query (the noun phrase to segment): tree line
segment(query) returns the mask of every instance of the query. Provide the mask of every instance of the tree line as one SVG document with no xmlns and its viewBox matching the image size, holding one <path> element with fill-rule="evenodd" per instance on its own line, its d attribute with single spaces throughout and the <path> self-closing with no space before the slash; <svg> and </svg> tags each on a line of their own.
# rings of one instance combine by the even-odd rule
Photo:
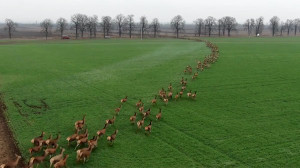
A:
<svg viewBox="0 0 300 168">
<path fill-rule="evenodd" d="M 74 30 L 76 39 L 80 37 L 83 38 L 85 32 L 88 32 L 90 38 L 94 38 L 97 36 L 97 32 L 102 31 L 104 39 L 110 35 L 111 35 L 113 29 L 116 30 L 119 37 L 126 33 L 131 39 L 134 31 L 140 31 L 141 38 L 143 38 L 145 34 L 151 33 L 156 38 L 161 30 L 161 24 L 157 18 L 154 18 L 150 23 L 146 16 L 141 16 L 139 22 L 134 22 L 134 15 L 130 15 L 126 16 L 122 14 L 117 15 L 114 19 L 109 16 L 104 16 L 99 20 L 97 15 L 89 16 L 79 13 L 71 16 L 70 23 L 64 18 L 58 18 L 55 24 L 51 19 L 45 19 L 40 23 L 41 31 L 47 39 L 52 31 L 52 28 L 55 26 L 56 31 L 60 33 L 60 37 L 63 38 L 65 30 Z M 201 35 L 210 36 L 214 35 L 221 36 L 231 36 L 231 31 L 237 31 L 238 24 L 235 18 L 230 16 L 226 16 L 219 19 L 210 16 L 205 19 L 199 18 L 194 21 L 195 32 L 194 33 L 195 36 L 203 36 Z M 298 28 L 300 25 L 300 19 L 288 19 L 284 22 L 280 21 L 279 17 L 275 16 L 269 20 L 269 24 L 268 26 L 272 33 L 272 36 L 281 35 L 281 37 L 285 31 L 289 36 L 292 32 L 295 36 L 300 31 Z M 248 18 L 242 26 L 249 36 L 262 34 L 265 26 L 263 17 L 255 18 Z M 186 23 L 184 19 L 181 15 L 176 15 L 170 22 L 170 27 L 178 39 L 181 34 L 185 32 L 185 27 Z M 8 33 L 9 38 L 12 38 L 13 33 L 16 31 L 17 24 L 10 19 L 5 19 L 5 29 Z"/>
</svg>

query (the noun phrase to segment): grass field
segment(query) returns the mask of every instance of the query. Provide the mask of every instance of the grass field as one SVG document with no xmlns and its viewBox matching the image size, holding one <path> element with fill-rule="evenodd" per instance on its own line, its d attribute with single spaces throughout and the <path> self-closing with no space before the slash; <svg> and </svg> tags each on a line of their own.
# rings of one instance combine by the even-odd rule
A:
<svg viewBox="0 0 300 168">
<path fill-rule="evenodd" d="M 99 145 L 86 165 L 76 164 L 74 147 L 66 148 L 69 155 L 68 167 L 222 167 L 226 166 L 239 167 L 298 167 L 300 163 L 300 112 L 300 65 L 300 38 L 238 38 L 236 39 L 209 39 L 220 47 L 220 57 L 217 63 L 199 75 L 198 79 L 188 84 L 188 90 L 198 90 L 197 97 L 195 101 L 184 98 L 177 102 L 171 101 L 167 107 L 162 102 L 152 108 L 152 120 L 161 106 L 163 113 L 163 120 L 153 122 L 153 131 L 150 136 L 146 136 L 143 131 L 136 133 L 136 125 L 129 125 L 129 118 L 135 111 L 135 103 L 141 98 L 150 108 L 150 101 L 161 87 L 167 88 L 168 84 L 172 81 L 176 92 L 179 88 L 180 77 L 185 76 L 191 81 L 191 76 L 182 74 L 186 65 L 196 65 L 196 60 L 204 58 L 211 51 L 202 43 L 192 41 L 164 39 L 154 40 L 96 40 L 37 43 L 33 42 L 7 45 L 0 45 L 0 90 L 4 95 L 9 120 L 23 155 L 30 158 L 27 149 L 31 147 L 30 139 L 39 135 L 42 129 L 48 134 L 61 133 L 60 145 L 66 147 L 67 143 L 65 138 L 73 133 L 75 121 L 81 119 L 83 114 L 87 114 L 87 125 L 91 138 L 104 124 L 105 120 L 112 117 L 115 108 L 119 106 L 120 99 L 128 94 L 129 100 L 123 107 L 114 125 L 107 130 L 108 136 L 117 128 L 119 132 L 114 146 L 108 146 L 104 137 L 99 141 Z M 148 118 L 144 124 L 150 123 Z"/>
</svg>

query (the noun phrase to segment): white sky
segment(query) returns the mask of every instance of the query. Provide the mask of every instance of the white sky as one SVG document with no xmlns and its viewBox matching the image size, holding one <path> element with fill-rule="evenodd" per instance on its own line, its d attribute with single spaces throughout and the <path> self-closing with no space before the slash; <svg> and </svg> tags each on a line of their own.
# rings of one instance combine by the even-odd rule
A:
<svg viewBox="0 0 300 168">
<path fill-rule="evenodd" d="M 192 23 L 197 17 L 205 18 L 208 16 L 212 16 L 216 18 L 220 18 L 224 16 L 232 16 L 236 18 L 239 23 L 243 23 L 248 18 L 256 18 L 262 15 L 267 23 L 272 16 L 277 15 L 282 20 L 298 18 L 300 17 L 300 0 L 0 0 L 0 22 L 4 22 L 7 17 L 17 22 L 22 23 L 32 23 L 39 22 L 47 17 L 55 21 L 60 17 L 64 17 L 69 21 L 72 14 L 79 13 L 90 15 L 96 14 L 100 18 L 105 15 L 108 15 L 114 18 L 116 15 L 121 13 L 125 15 L 131 14 L 135 14 L 135 21 L 138 21 L 140 16 L 145 15 L 150 21 L 156 16 L 162 23 L 168 23 L 174 15 L 181 14 L 187 23 Z"/>
</svg>

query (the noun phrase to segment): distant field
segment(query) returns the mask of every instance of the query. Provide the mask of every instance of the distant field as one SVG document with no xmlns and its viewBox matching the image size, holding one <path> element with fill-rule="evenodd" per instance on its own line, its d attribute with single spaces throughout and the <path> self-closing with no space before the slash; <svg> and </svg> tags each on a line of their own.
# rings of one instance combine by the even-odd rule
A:
<svg viewBox="0 0 300 168">
<path fill-rule="evenodd" d="M 204 58 L 210 51 L 203 43 L 185 40 L 162 39 L 154 40 L 98 40 L 35 42 L 5 45 L 0 45 L 0 91 L 4 96 L 9 120 L 24 157 L 29 158 L 28 150 L 32 145 L 29 141 L 43 130 L 48 134 L 62 134 L 59 145 L 65 147 L 70 157 L 67 163 L 69 167 L 223 167 L 298 167 L 300 163 L 300 146 L 299 142 L 300 118 L 300 65 L 300 38 L 215 38 L 210 40 L 220 47 L 220 59 L 207 70 L 200 74 L 192 83 L 190 75 L 183 75 L 183 69 L 188 65 L 196 66 L 196 60 Z M 106 119 L 111 118 L 121 99 L 126 95 L 130 98 L 123 107 L 114 126 L 108 127 L 107 136 L 117 129 L 119 133 L 113 146 L 107 145 L 106 138 L 100 139 L 98 148 L 94 152 L 86 165 L 76 164 L 74 146 L 68 148 L 66 138 L 74 132 L 74 122 L 82 118 L 82 114 L 87 114 L 87 125 L 91 139 L 97 130 L 102 128 Z M 130 125 L 129 118 L 136 110 L 134 105 L 140 98 L 145 102 L 146 108 L 150 107 L 150 101 L 161 87 L 166 88 L 172 82 L 176 93 L 179 89 L 179 82 L 182 76 L 188 78 L 189 82 L 187 90 L 199 91 L 196 100 L 188 100 L 186 96 L 177 102 L 172 101 L 165 107 L 162 102 L 152 108 L 153 131 L 150 136 L 146 136 L 143 131 L 136 133 L 136 125 Z M 163 119 L 157 123 L 154 116 L 162 106 Z M 150 122 L 147 118 L 145 125 Z M 49 166 L 48 162 L 44 165 Z"/>
</svg>

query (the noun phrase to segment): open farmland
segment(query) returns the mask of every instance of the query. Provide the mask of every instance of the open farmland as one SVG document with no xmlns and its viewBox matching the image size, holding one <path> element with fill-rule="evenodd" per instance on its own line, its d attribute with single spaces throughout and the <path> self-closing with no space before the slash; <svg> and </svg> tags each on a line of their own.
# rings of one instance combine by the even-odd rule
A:
<svg viewBox="0 0 300 168">
<path fill-rule="evenodd" d="M 300 165 L 299 145 L 300 115 L 300 86 L 300 61 L 300 38 L 253 38 L 219 39 L 210 39 L 220 47 L 220 57 L 218 62 L 200 74 L 193 82 L 191 76 L 183 73 L 184 68 L 190 64 L 195 71 L 196 60 L 202 60 L 211 52 L 203 43 L 185 40 L 162 39 L 154 40 L 98 40 L 35 42 L 24 42 L 0 45 L 0 91 L 7 107 L 6 114 L 23 156 L 29 160 L 28 148 L 32 147 L 30 140 L 40 134 L 42 130 L 46 132 L 46 137 L 60 133 L 62 137 L 58 143 L 67 149 L 66 153 L 71 155 L 68 161 L 68 167 L 81 167 L 75 160 L 74 146 L 67 147 L 66 137 L 74 133 L 74 122 L 80 119 L 85 113 L 90 139 L 104 124 L 106 119 L 111 118 L 120 104 L 120 99 L 128 95 L 128 101 L 123 106 L 114 125 L 107 128 L 107 135 L 111 135 L 116 128 L 120 131 L 113 146 L 108 145 L 105 136 L 100 139 L 98 147 L 92 154 L 90 159 L 83 167 L 222 167 L 226 166 L 245 167 L 296 167 Z M 136 125 L 129 124 L 129 117 L 136 112 L 135 104 L 140 98 L 145 104 L 145 108 L 152 108 L 153 131 L 148 137 L 143 130 L 136 132 Z M 166 89 L 171 81 L 175 93 L 180 90 L 180 77 L 188 78 L 187 90 L 182 98 L 178 101 L 171 100 L 166 107 L 162 101 L 151 107 L 150 102 L 162 87 Z M 185 97 L 188 90 L 197 91 L 197 98 L 193 100 Z M 155 121 L 155 115 L 161 106 L 163 116 L 161 121 Z M 146 118 L 145 126 L 151 121 Z M 139 112 L 137 118 L 141 119 Z M 49 166 L 48 161 L 45 166 Z"/>
</svg>

